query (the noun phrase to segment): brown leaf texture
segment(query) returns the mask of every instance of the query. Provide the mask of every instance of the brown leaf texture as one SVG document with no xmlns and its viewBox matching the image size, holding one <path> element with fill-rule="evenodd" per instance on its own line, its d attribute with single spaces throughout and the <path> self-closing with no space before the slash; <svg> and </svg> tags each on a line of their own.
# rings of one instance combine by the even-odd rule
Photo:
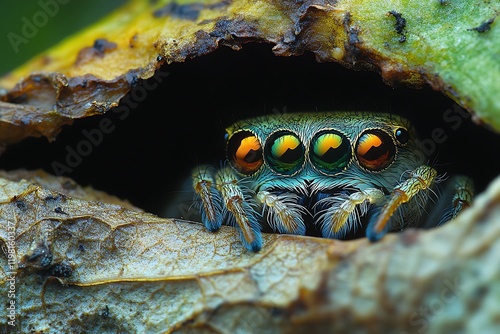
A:
<svg viewBox="0 0 500 334">
<path fill-rule="evenodd" d="M 90 186 L 82 187 L 70 178 L 61 176 L 56 177 L 42 170 L 38 170 L 30 171 L 22 169 L 8 171 L 0 170 L 0 177 L 12 181 L 19 181 L 33 183 L 48 189 L 55 191 L 74 198 L 90 201 L 98 201 L 110 204 L 115 204 L 136 211 L 142 211 L 142 209 L 135 207 L 128 201 L 117 198 L 117 197 L 95 189 Z"/>
<path fill-rule="evenodd" d="M 118 205 L 74 198 L 25 180 L 13 181 L 1 178 L 0 239 L 4 253 L 1 259 L 1 295 L 7 296 L 12 274 L 16 277 L 17 323 L 22 333 L 33 329 L 40 332 L 170 332 L 231 333 L 352 331 L 373 333 L 398 331 L 419 332 L 443 332 L 452 328 L 469 332 L 473 328 L 493 328 L 499 315 L 497 308 L 488 307 L 495 301 L 500 275 L 496 253 L 500 238 L 500 179 L 495 180 L 484 194 L 478 196 L 473 206 L 444 227 L 428 231 L 410 229 L 371 245 L 367 240 L 342 241 L 283 235 L 264 235 L 264 249 L 256 254 L 246 251 L 240 244 L 239 237 L 232 227 L 224 227 L 217 233 L 208 233 L 201 224 L 171 219 L 162 219 L 148 213 L 132 211 Z M 15 226 L 15 268 L 9 268 L 8 255 L 10 226 Z M 8 330 L 6 307 L 0 310 L 3 331 Z"/>
</svg>

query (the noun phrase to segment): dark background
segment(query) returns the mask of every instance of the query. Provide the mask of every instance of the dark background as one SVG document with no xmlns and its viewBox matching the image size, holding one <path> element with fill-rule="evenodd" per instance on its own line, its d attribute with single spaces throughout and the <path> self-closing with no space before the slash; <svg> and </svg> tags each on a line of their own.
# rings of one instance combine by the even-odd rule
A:
<svg viewBox="0 0 500 334">
<path fill-rule="evenodd" d="M 422 138 L 430 138 L 433 129 L 441 129 L 448 139 L 436 146 L 436 154 L 429 159 L 441 174 L 465 173 L 474 178 L 479 192 L 499 173 L 495 163 L 500 141 L 500 137 L 466 119 L 454 130 L 455 123 L 446 122 L 442 117 L 455 104 L 441 93 L 429 89 L 394 88 L 385 84 L 377 73 L 348 70 L 335 63 L 318 63 L 311 54 L 295 57 L 275 57 L 269 44 L 246 44 L 240 52 L 223 47 L 207 56 L 163 67 L 170 75 L 153 91 L 148 92 L 147 98 L 123 120 L 111 112 L 103 116 L 112 119 L 115 131 L 104 135 L 102 142 L 70 173 L 64 174 L 84 185 L 91 185 L 126 199 L 148 211 L 162 215 L 171 198 L 185 191 L 182 185 L 189 177 L 192 167 L 202 163 L 219 164 L 224 157 L 223 135 L 225 127 L 241 118 L 278 112 L 348 110 L 367 110 L 396 113 L 408 117 L 420 133 Z M 30 168 L 42 168 L 53 174 L 54 161 L 65 163 L 68 145 L 74 149 L 85 138 L 81 131 L 99 129 L 100 117 L 76 121 L 72 127 L 65 127 L 55 142 L 50 143 L 45 139 L 29 139 L 10 147 L 0 159 L 0 169 Z"/>
</svg>

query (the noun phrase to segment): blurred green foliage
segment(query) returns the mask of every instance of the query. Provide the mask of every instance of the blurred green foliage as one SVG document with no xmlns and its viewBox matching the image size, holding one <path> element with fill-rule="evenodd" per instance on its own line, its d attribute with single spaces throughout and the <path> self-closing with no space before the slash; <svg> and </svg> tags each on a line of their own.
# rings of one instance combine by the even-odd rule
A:
<svg viewBox="0 0 500 334">
<path fill-rule="evenodd" d="M 81 1 L 73 0 L 25 0 L 21 1 L 3 0 L 0 3 L 0 75 L 7 73 L 27 61 L 32 57 L 57 43 L 63 39 L 99 20 L 115 9 L 127 2 L 126 0 L 108 0 L 104 1 L 94 0 Z"/>
</svg>

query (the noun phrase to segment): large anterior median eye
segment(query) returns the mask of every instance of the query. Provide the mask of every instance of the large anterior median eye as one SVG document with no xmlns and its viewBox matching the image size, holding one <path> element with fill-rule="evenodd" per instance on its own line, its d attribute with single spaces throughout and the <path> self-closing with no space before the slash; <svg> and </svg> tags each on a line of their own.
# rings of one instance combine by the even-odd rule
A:
<svg viewBox="0 0 500 334">
<path fill-rule="evenodd" d="M 261 145 L 256 135 L 249 131 L 240 131 L 235 133 L 228 139 L 227 148 L 227 156 L 229 161 L 236 170 L 246 175 L 250 175 L 256 172 L 260 168 L 263 163 L 263 154 Z"/>
<path fill-rule="evenodd" d="M 310 160 L 318 170 L 328 174 L 333 174 L 342 171 L 348 164 L 351 158 L 351 150 L 349 140 L 342 134 L 334 130 L 324 130 L 315 135 L 310 144 Z"/>
<path fill-rule="evenodd" d="M 274 133 L 267 139 L 265 149 L 265 156 L 270 167 L 278 173 L 290 175 L 296 172 L 302 167 L 304 160 L 304 147 L 297 135 L 289 131 L 282 130 Z"/>
<path fill-rule="evenodd" d="M 394 161 L 396 150 L 394 143 L 388 134 L 380 130 L 371 129 L 366 131 L 360 136 L 356 145 L 356 156 L 361 166 L 372 171 L 379 171 L 385 169 Z"/>
</svg>

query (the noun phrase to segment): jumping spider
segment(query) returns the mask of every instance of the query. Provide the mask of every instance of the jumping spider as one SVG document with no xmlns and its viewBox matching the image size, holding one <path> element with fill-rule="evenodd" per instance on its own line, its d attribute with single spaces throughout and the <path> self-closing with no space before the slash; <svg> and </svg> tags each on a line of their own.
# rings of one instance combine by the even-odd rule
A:
<svg viewBox="0 0 500 334">
<path fill-rule="evenodd" d="M 199 203 L 202 221 L 208 230 L 217 231 L 223 223 L 236 225 L 240 232 L 241 240 L 247 249 L 256 252 L 262 248 L 261 230 L 267 226 L 280 233 L 304 235 L 315 233 L 327 238 L 348 239 L 366 235 L 371 241 L 376 241 L 389 231 L 397 231 L 407 227 L 429 225 L 429 204 L 436 206 L 430 226 L 437 226 L 454 217 L 471 202 L 473 191 L 472 182 L 466 176 L 448 179 L 452 189 L 441 193 L 437 186 L 444 178 L 437 176 L 436 170 L 426 164 L 428 158 L 419 148 L 417 135 L 408 121 L 396 115 L 353 112 L 326 113 L 299 113 L 264 116 L 237 122 L 227 129 L 227 160 L 219 170 L 209 166 L 197 166 L 193 172 L 193 186 Z"/>
</svg>

